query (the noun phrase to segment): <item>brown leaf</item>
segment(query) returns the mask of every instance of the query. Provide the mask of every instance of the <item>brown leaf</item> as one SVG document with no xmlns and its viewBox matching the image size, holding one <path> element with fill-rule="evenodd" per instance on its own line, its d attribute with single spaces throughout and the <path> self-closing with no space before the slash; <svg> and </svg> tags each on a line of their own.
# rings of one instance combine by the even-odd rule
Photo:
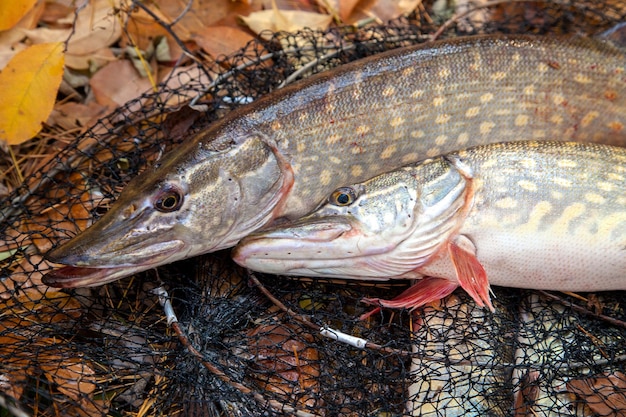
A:
<svg viewBox="0 0 626 417">
<path fill-rule="evenodd" d="M 36 29 L 23 31 L 34 44 L 55 41 L 59 42 L 68 40 L 67 51 L 68 60 L 67 65 L 77 69 L 87 69 L 96 52 L 118 41 L 121 34 L 121 23 L 118 17 L 114 14 L 114 10 L 119 7 L 121 0 L 91 0 L 86 7 L 80 10 L 77 17 L 72 13 L 56 22 L 65 26 L 61 29 L 40 27 Z"/>
<path fill-rule="evenodd" d="M 309 345 L 314 341 L 310 334 L 299 334 L 296 328 L 287 324 L 270 324 L 260 326 L 248 332 L 249 340 L 249 350 L 260 370 L 258 379 L 263 388 L 282 395 L 291 396 L 302 393 L 307 393 L 299 399 L 303 404 L 313 407 L 320 405 L 317 399 L 310 394 L 319 383 L 320 370 L 318 366 L 319 360 L 318 350 Z"/>
<path fill-rule="evenodd" d="M 421 0 L 368 0 L 364 1 L 360 1 L 354 9 L 351 15 L 347 18 L 346 23 L 352 23 L 367 18 L 374 18 L 381 23 L 394 19 L 411 12 L 421 3 Z"/>
<path fill-rule="evenodd" d="M 250 41 L 255 38 L 241 29 L 223 26 L 213 26 L 211 27 L 206 27 L 196 32 L 193 37 L 197 44 L 214 58 L 223 55 L 229 55 L 246 45 Z"/>
<path fill-rule="evenodd" d="M 41 367 L 49 381 L 56 384 L 60 392 L 77 401 L 84 396 L 88 396 L 94 392 L 96 388 L 94 372 L 91 366 L 89 366 L 83 358 L 76 356 L 65 358 L 59 355 L 55 355 L 49 354 L 40 364 Z"/>
<path fill-rule="evenodd" d="M 41 16 L 41 20 L 49 24 L 56 24 L 57 21 L 64 18 L 74 12 L 74 9 L 67 4 L 53 0 L 49 0 L 42 3 L 46 6 Z"/>
<path fill-rule="evenodd" d="M 37 255 L 33 255 L 26 258 L 22 258 L 21 262 L 15 265 L 11 265 L 11 276 L 0 281 L 0 299 L 11 299 L 16 292 L 35 289 L 40 291 L 42 284 L 41 279 L 44 271 L 51 268 L 41 256 Z"/>
<path fill-rule="evenodd" d="M 115 108 L 140 95 L 148 90 L 151 86 L 150 81 L 146 78 L 142 78 L 138 73 L 131 62 L 126 60 L 121 60 L 110 63 L 95 74 L 90 81 L 96 100 L 100 104 L 111 108 Z"/>
<path fill-rule="evenodd" d="M 571 380 L 567 382 L 566 386 L 568 390 L 583 399 L 588 407 L 596 414 L 609 417 L 624 417 L 626 414 L 626 374 L 618 371 L 612 373 L 606 373 L 599 376 Z"/>
<path fill-rule="evenodd" d="M 81 315 L 81 305 L 75 298 L 68 294 L 58 291 L 44 291 L 40 288 L 31 288 L 24 291 L 20 296 L 11 298 L 5 301 L 4 306 L 9 309 L 14 317 L 19 319 L 20 323 L 19 327 L 25 328 L 35 323 L 58 323 L 65 322 L 78 317 Z M 11 325 L 5 320 L 0 323 L 4 327 Z"/>
<path fill-rule="evenodd" d="M 3 367 L 3 373 L 0 373 L 0 391 L 13 398 L 19 400 L 23 393 L 23 392 L 27 385 L 27 373 L 30 367 L 30 360 L 17 352 L 11 351 L 8 356 L 2 356 L 5 357 L 12 357 L 10 367 L 6 366 Z"/>
<path fill-rule="evenodd" d="M 55 106 L 48 120 L 48 124 L 52 126 L 58 125 L 65 130 L 71 130 L 77 128 L 83 130 L 91 125 L 106 113 L 106 107 L 94 102 L 90 102 L 86 104 L 71 102 L 65 102 Z"/>
<path fill-rule="evenodd" d="M 305 11 L 272 9 L 252 13 L 246 17 L 242 16 L 241 18 L 249 28 L 257 34 L 267 30 L 274 32 L 281 31 L 295 32 L 306 27 L 313 29 L 317 29 L 324 30 L 329 26 L 332 20 L 332 16 L 328 15 Z"/>
<path fill-rule="evenodd" d="M 164 27 L 156 22 L 155 19 L 142 9 L 135 9 L 128 17 L 128 31 L 123 38 L 122 45 L 125 47 L 129 45 L 135 45 L 141 50 L 145 51 L 156 37 L 163 36 L 172 37 Z M 190 36 L 187 30 L 179 24 L 174 28 L 174 32 L 182 39 L 188 38 Z M 169 21 L 159 8 L 153 5 L 148 5 L 149 9 L 153 13 L 162 21 Z"/>
<path fill-rule="evenodd" d="M 65 22 L 74 24 L 74 32 L 69 40 L 67 53 L 70 55 L 88 55 L 104 47 L 109 46 L 117 41 L 121 34 L 121 23 L 117 16 L 114 14 L 114 10 L 120 7 L 121 0 L 91 0 L 85 8 L 79 11 L 76 21 L 73 14 L 64 20 L 59 20 L 59 23 Z"/>
<path fill-rule="evenodd" d="M 318 4 L 322 7 L 328 10 L 329 14 L 338 16 L 342 22 L 347 22 L 352 13 L 359 2 L 359 0 L 317 0 Z"/>
</svg>

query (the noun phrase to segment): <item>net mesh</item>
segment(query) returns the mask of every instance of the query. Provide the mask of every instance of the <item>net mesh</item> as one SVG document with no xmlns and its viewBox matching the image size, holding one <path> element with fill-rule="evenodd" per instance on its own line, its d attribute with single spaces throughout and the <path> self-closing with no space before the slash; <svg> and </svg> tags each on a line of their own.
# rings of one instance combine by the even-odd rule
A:
<svg viewBox="0 0 626 417">
<path fill-rule="evenodd" d="M 625 19 L 626 7 L 621 1 L 502 2 L 447 23 L 426 5 L 413 15 L 387 25 L 274 34 L 267 40 L 257 40 L 236 54 L 211 62 L 196 59 L 180 65 L 156 92 L 145 95 L 114 111 L 81 135 L 65 143 L 50 159 L 35 161 L 34 173 L 0 201 L 2 248 L 0 299 L 0 415 L 73 416 L 270 416 L 274 415 L 419 416 L 626 416 L 626 318 L 624 293 L 601 294 L 555 302 L 553 294 L 496 288 L 495 314 L 479 308 L 460 291 L 439 303 L 414 313 L 385 311 L 364 322 L 356 318 L 367 309 L 359 301 L 363 296 L 392 297 L 404 290 L 406 283 L 380 284 L 254 276 L 236 266 L 226 253 L 208 254 L 96 288 L 59 291 L 41 284 L 41 276 L 51 268 L 40 255 L 82 230 L 104 213 L 130 178 L 193 132 L 198 131 L 236 106 L 267 93 L 284 83 L 378 52 L 427 40 L 429 35 L 443 27 L 442 36 L 491 32 L 555 34 L 568 33 L 597 33 Z M 363 349 L 319 335 L 320 328 L 333 335 L 352 335 L 368 342 Z M 164 292 L 179 322 L 169 325 L 163 308 Z"/>
</svg>

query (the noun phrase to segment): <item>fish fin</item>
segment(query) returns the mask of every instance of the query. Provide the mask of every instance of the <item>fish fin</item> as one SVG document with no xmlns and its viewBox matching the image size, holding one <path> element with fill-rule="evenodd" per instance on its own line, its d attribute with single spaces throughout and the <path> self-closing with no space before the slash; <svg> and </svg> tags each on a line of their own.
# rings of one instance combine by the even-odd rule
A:
<svg viewBox="0 0 626 417">
<path fill-rule="evenodd" d="M 475 254 L 475 248 L 472 242 L 466 236 L 459 236 L 455 240 L 448 243 L 448 251 L 456 272 L 458 281 L 460 285 L 475 301 L 481 307 L 487 306 L 492 312 L 495 311 L 490 298 L 490 287 L 486 272 L 478 260 Z"/>
<path fill-rule="evenodd" d="M 365 319 L 380 311 L 380 307 L 393 308 L 405 308 L 413 310 L 434 301 L 440 300 L 453 292 L 459 286 L 455 282 L 442 278 L 427 277 L 418 281 L 412 286 L 396 297 L 391 300 L 385 300 L 377 298 L 364 298 L 360 301 L 369 304 L 379 305 L 379 307 L 367 313 L 361 315 L 360 319 Z"/>
</svg>

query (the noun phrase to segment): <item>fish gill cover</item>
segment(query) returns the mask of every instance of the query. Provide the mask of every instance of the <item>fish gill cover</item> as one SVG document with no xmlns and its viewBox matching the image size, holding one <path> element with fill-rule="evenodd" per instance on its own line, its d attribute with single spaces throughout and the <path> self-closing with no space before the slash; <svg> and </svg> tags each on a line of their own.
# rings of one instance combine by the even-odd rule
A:
<svg viewBox="0 0 626 417">
<path fill-rule="evenodd" d="M 495 314 L 479 308 L 460 291 L 437 304 L 415 312 L 386 312 L 364 322 L 357 319 L 368 307 L 358 302 L 362 296 L 392 296 L 404 290 L 406 284 L 369 284 L 254 276 L 237 267 L 225 253 L 205 255 L 96 288 L 59 291 L 41 284 L 41 278 L 50 268 L 41 255 L 78 232 L 107 210 L 126 183 L 153 160 L 241 103 L 268 93 L 295 73 L 303 77 L 378 52 L 427 40 L 443 23 L 433 20 L 432 5 L 426 4 L 411 16 L 386 25 L 274 34 L 216 62 L 188 60 L 156 92 L 148 93 L 111 113 L 75 139 L 0 202 L 2 270 L 0 290 L 0 415 L 33 416 L 259 416 L 282 415 L 319 416 L 535 416 L 626 416 L 626 297 L 624 293 L 598 294 L 557 303 L 546 293 L 495 288 Z M 462 18 L 445 29 L 444 36 L 479 33 L 596 33 L 624 20 L 626 8 L 620 1 L 599 2 L 563 1 L 532 2 L 532 13 L 521 6 L 494 10 L 497 20 Z M 322 327 L 370 341 L 363 349 L 319 335 Z M 169 324 L 160 301 L 165 301 L 164 291 L 178 321 Z"/>
</svg>

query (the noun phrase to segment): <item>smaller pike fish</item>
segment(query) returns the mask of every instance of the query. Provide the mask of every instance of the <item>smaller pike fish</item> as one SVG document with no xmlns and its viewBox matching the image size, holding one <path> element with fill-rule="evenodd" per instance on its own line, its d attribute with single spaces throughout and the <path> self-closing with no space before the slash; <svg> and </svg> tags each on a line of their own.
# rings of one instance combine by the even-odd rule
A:
<svg viewBox="0 0 626 417">
<path fill-rule="evenodd" d="M 339 277 L 370 280 L 421 279 L 417 283 L 394 300 L 368 299 L 364 301 L 386 307 L 415 308 L 444 297 L 460 286 L 480 305 L 493 309 L 490 297 L 490 284 L 509 287 L 569 291 L 626 290 L 626 148 L 587 144 L 554 142 L 512 142 L 481 146 L 431 159 L 380 175 L 362 183 L 337 189 L 316 211 L 296 222 L 272 228 L 244 238 L 234 251 L 234 261 L 245 267 L 266 273 L 320 277 Z"/>
</svg>

